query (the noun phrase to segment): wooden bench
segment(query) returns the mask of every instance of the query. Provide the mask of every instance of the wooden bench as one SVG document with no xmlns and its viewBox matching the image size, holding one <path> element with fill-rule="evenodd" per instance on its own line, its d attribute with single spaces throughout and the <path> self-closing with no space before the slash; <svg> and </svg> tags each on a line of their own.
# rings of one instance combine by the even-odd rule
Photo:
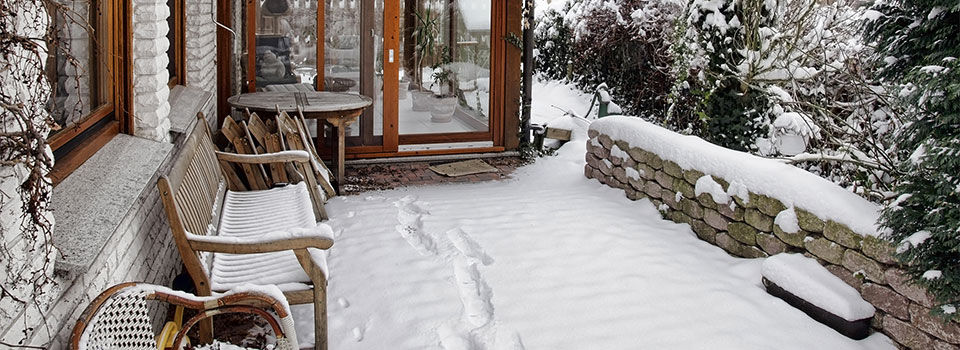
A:
<svg viewBox="0 0 960 350">
<path fill-rule="evenodd" d="M 291 304 L 314 303 L 316 349 L 326 349 L 326 250 L 333 246 L 332 231 L 328 225 L 318 222 L 318 211 L 313 207 L 318 201 L 311 199 L 310 188 L 316 189 L 317 185 L 311 174 L 311 155 L 305 151 L 287 151 L 254 155 L 217 152 L 205 120 L 200 120 L 187 137 L 179 157 L 175 162 L 169 174 L 158 179 L 158 186 L 174 239 L 186 269 L 192 278 L 198 295 L 205 296 L 228 290 L 242 284 L 277 285 Z M 223 169 L 233 163 L 252 165 L 295 164 L 306 180 L 294 185 L 251 191 L 231 191 Z M 212 321 L 200 325 L 201 334 L 209 340 L 212 335 Z"/>
</svg>

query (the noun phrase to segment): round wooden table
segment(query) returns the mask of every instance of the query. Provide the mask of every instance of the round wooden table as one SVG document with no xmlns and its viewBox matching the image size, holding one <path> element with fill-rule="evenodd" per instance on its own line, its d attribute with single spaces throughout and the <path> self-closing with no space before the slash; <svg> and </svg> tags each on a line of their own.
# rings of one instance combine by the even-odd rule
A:
<svg viewBox="0 0 960 350">
<path fill-rule="evenodd" d="M 318 120 L 317 127 L 318 135 L 322 135 L 323 120 L 337 128 L 338 147 L 337 154 L 337 172 L 336 176 L 338 193 L 343 183 L 345 151 L 345 128 L 358 119 L 364 109 L 372 105 L 373 101 L 370 97 L 355 94 L 313 91 L 283 91 L 281 92 L 260 92 L 241 94 L 229 97 L 227 101 L 232 107 L 242 110 L 265 113 L 276 113 L 278 109 L 290 113 L 296 113 L 300 107 L 305 118 Z M 317 144 L 317 149 L 323 145 Z"/>
</svg>

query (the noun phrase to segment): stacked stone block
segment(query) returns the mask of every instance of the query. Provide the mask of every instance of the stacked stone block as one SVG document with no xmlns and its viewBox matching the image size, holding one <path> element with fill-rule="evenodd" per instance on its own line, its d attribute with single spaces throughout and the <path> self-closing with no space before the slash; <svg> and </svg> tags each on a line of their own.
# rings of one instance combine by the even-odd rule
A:
<svg viewBox="0 0 960 350">
<path fill-rule="evenodd" d="M 800 231 L 793 233 L 786 232 L 774 223 L 775 216 L 788 207 L 777 199 L 750 191 L 747 200 L 734 195 L 730 204 L 717 204 L 709 194 L 695 195 L 696 181 L 707 174 L 726 191 L 730 183 L 725 179 L 693 169 L 684 169 L 675 162 L 593 130 L 589 130 L 584 175 L 608 186 L 624 190 L 626 197 L 632 200 L 648 199 L 658 208 L 665 219 L 688 224 L 698 237 L 723 249 L 731 255 L 747 258 L 760 258 L 779 253 L 800 253 L 815 259 L 834 274 L 859 291 L 861 296 L 877 308 L 873 326 L 876 331 L 884 333 L 905 349 L 960 349 L 960 322 L 945 322 L 929 313 L 934 304 L 934 298 L 920 287 L 909 284 L 901 268 L 892 257 L 893 247 L 887 242 L 871 236 L 861 236 L 842 224 L 819 217 L 802 208 L 795 208 Z"/>
<path fill-rule="evenodd" d="M 170 14 L 170 10 L 165 1 L 157 0 L 136 0 L 134 4 L 133 56 L 134 92 L 134 132 L 136 136 L 159 141 L 169 141 L 170 121 L 169 117 L 170 107 L 168 100 L 170 90 L 168 86 L 169 79 L 167 50 L 171 46 L 166 36 L 168 31 L 167 18 Z"/>
</svg>

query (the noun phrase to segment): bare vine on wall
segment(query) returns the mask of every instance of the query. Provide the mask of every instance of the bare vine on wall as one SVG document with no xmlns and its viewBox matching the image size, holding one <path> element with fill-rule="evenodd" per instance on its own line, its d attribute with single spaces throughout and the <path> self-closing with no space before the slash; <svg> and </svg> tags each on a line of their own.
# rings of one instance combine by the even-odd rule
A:
<svg viewBox="0 0 960 350">
<path fill-rule="evenodd" d="M 53 256 L 52 226 L 47 207 L 52 186 L 46 175 L 53 166 L 53 158 L 46 141 L 52 119 L 44 109 L 49 96 L 49 89 L 43 73 L 43 66 L 47 53 L 45 38 L 29 35 L 47 32 L 45 26 L 48 21 L 44 18 L 28 19 L 23 16 L 47 17 L 38 3 L 26 4 L 29 0 L 0 2 L 0 55 L 4 58 L 0 62 L 4 88 L 0 90 L 0 117 L 2 121 L 0 136 L 0 166 L 12 168 L 12 172 L 4 173 L 3 181 L 22 180 L 15 193 L 0 193 L 0 208 L 12 201 L 21 203 L 22 220 L 15 220 L 19 227 L 0 227 L 4 240 L 0 248 L 0 257 L 8 274 L 2 286 L 2 298 L 10 298 L 24 304 L 30 302 L 23 297 L 33 297 L 42 291 L 43 286 L 51 282 L 51 277 L 43 271 L 53 262 L 46 258 L 43 264 L 44 269 L 35 274 L 28 271 L 29 263 L 24 261 L 23 251 L 29 252 L 38 246 L 47 251 L 35 252 L 47 257 Z M 32 23 L 37 28 L 22 28 Z M 21 245 L 31 246 L 24 250 Z"/>
<path fill-rule="evenodd" d="M 38 325 L 28 324 L 27 316 L 17 320 L 17 314 L 28 308 L 35 308 L 42 316 L 46 311 L 41 300 L 49 300 L 56 295 L 47 295 L 56 284 L 52 273 L 57 252 L 54 246 L 52 232 L 54 223 L 49 208 L 52 184 L 48 175 L 54 164 L 54 157 L 47 140 L 51 130 L 56 124 L 48 109 L 52 92 L 45 71 L 45 64 L 52 50 L 57 50 L 57 36 L 51 28 L 49 12 L 68 11 L 60 4 L 47 0 L 0 0 L 0 100 L 0 185 L 0 257 L 4 278 L 0 286 L 0 327 L 7 327 L 11 321 L 23 322 L 24 333 L 17 344 L 0 343 L 7 346 L 23 346 Z M 68 59 L 68 64 L 75 65 L 75 60 Z"/>
</svg>

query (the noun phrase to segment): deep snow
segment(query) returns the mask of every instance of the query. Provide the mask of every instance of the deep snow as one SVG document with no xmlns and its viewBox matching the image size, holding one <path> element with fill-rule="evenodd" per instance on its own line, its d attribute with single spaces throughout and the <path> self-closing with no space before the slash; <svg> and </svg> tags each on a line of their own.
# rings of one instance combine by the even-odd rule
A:
<svg viewBox="0 0 960 350">
<path fill-rule="evenodd" d="M 619 191 L 583 177 L 585 138 L 582 130 L 554 156 L 540 159 L 534 164 L 517 170 L 509 180 L 483 183 L 414 187 L 333 198 L 327 207 L 336 242 L 329 255 L 328 317 L 330 349 L 851 349 L 894 348 L 884 335 L 875 335 L 863 341 L 853 341 L 816 322 L 784 302 L 765 293 L 761 283 L 761 259 L 739 259 L 697 238 L 687 225 L 664 221 L 649 200 L 630 201 Z M 569 91 L 554 98 L 535 98 L 535 116 L 544 121 L 553 102 L 574 104 L 563 108 L 585 109 L 584 100 L 564 100 L 562 96 L 577 96 Z M 293 306 L 302 345 L 312 341 L 312 305 Z"/>
</svg>

